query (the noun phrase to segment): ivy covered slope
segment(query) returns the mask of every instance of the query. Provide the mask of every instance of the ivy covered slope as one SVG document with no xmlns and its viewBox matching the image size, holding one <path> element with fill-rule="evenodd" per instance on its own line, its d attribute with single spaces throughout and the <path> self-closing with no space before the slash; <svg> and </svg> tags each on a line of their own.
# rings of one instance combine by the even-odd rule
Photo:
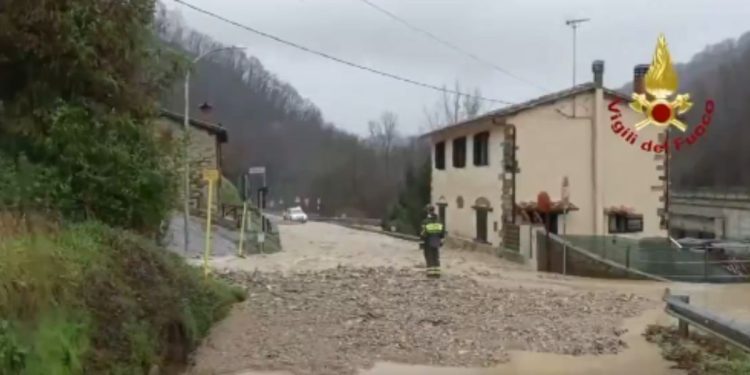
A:
<svg viewBox="0 0 750 375">
<path fill-rule="evenodd" d="M 172 206 L 175 186 L 168 161 L 170 149 L 156 139 L 152 120 L 157 112 L 157 96 L 180 72 L 184 58 L 161 47 L 152 30 L 154 0 L 110 1 L 84 0 L 5 0 L 0 13 L 0 99 L 3 103 L 0 119 L 0 155 L 24 172 L 26 180 L 20 189 L 0 189 L 3 205 L 58 211 L 70 220 L 99 219 L 111 225 L 146 232 L 155 228 Z"/>
<path fill-rule="evenodd" d="M 33 233 L 21 228 L 22 236 L 11 233 L 22 222 L 6 217 L 3 222 L 3 240 L 0 244 L 0 337 L 0 374 L 145 374 L 155 365 L 167 373 L 185 363 L 188 354 L 198 343 L 214 322 L 225 315 L 232 303 L 242 299 L 244 292 L 210 279 L 205 281 L 200 271 L 185 264 L 180 257 L 155 246 L 153 242 L 135 234 L 114 229 L 103 224 L 92 222 L 76 224 L 63 228 L 33 222 Z"/>
<path fill-rule="evenodd" d="M 0 0 L 0 231 L 0 374 L 146 374 L 155 364 L 165 370 L 184 361 L 186 354 L 242 293 L 203 277 L 179 258 L 155 246 L 154 235 L 175 204 L 176 177 L 172 167 L 172 145 L 157 138 L 153 122 L 158 107 L 155 99 L 184 66 L 184 57 L 161 47 L 153 33 L 154 0 L 105 1 L 99 0 Z"/>
</svg>

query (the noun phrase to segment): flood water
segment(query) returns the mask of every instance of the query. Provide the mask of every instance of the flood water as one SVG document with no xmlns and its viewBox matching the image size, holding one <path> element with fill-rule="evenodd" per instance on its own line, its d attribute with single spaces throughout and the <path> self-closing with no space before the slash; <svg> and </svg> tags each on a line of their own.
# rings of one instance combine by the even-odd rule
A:
<svg viewBox="0 0 750 375">
<path fill-rule="evenodd" d="M 655 375 L 686 375 L 684 371 L 672 369 L 672 363 L 663 359 L 657 346 L 646 342 L 641 335 L 645 327 L 650 324 L 670 325 L 675 321 L 659 308 L 647 312 L 638 317 L 626 320 L 622 326 L 630 330 L 622 337 L 629 347 L 617 355 L 583 356 L 571 356 L 546 353 L 520 352 L 510 352 L 510 362 L 491 368 L 465 368 L 424 366 L 389 363 L 377 363 L 373 368 L 361 370 L 359 375 L 542 375 L 630 375 L 636 373 Z M 746 284 L 722 285 L 674 283 L 669 286 L 673 294 L 687 294 L 691 296 L 691 304 L 706 307 L 719 314 L 739 320 L 750 320 L 750 305 L 746 297 L 750 291 L 750 285 Z M 236 375 L 294 375 L 286 372 L 266 372 L 244 371 Z"/>
<path fill-rule="evenodd" d="M 685 375 L 683 371 L 671 369 L 672 364 L 663 359 L 657 346 L 649 343 L 640 335 L 644 327 L 650 323 L 669 324 L 672 320 L 659 309 L 649 311 L 638 317 L 626 320 L 623 326 L 629 330 L 623 337 L 629 348 L 616 355 L 595 355 L 574 356 L 543 353 L 510 351 L 510 362 L 491 368 L 470 368 L 440 367 L 386 363 L 377 363 L 373 368 L 360 371 L 359 375 L 531 375 L 630 375 L 636 373 L 655 375 Z M 235 375 L 294 375 L 286 372 L 263 372 L 245 371 Z"/>
<path fill-rule="evenodd" d="M 659 347 L 646 341 L 641 335 L 649 324 L 672 325 L 676 321 L 663 312 L 664 304 L 660 302 L 655 308 L 637 317 L 623 321 L 622 327 L 628 330 L 622 337 L 628 347 L 617 355 L 583 356 L 569 356 L 544 353 L 522 352 L 510 352 L 510 361 L 493 368 L 453 368 L 380 362 L 371 368 L 361 370 L 358 375 L 604 375 L 626 375 L 637 374 L 660 375 L 687 375 L 684 371 L 670 369 L 674 364 L 663 359 Z M 613 290 L 623 293 L 632 293 L 658 301 L 668 287 L 673 294 L 689 295 L 691 304 L 708 308 L 712 312 L 739 320 L 750 321 L 750 284 L 661 283 L 642 281 L 581 278 L 532 272 L 503 264 L 501 268 L 493 268 L 499 261 L 475 253 L 447 252 L 445 258 L 447 271 L 472 277 L 481 271 L 495 276 L 482 279 L 485 284 L 501 287 L 541 287 L 551 289 L 584 291 Z M 421 259 L 413 244 L 382 236 L 319 223 L 309 223 L 303 226 L 291 226 L 284 233 L 285 251 L 277 254 L 237 261 L 235 267 L 248 271 L 256 269 L 286 272 L 295 269 L 306 270 L 327 269 L 342 264 L 353 267 L 392 266 L 412 266 Z M 235 352 L 223 352 L 217 349 L 207 350 L 201 358 L 205 363 L 242 360 L 242 350 L 253 350 L 238 345 Z M 212 336 L 213 344 L 241 342 L 243 334 L 229 335 L 243 329 L 240 320 L 229 322 L 239 324 L 224 330 L 216 330 Z M 293 375 L 287 372 L 273 372 L 253 371 L 249 368 L 231 375 Z M 230 263 L 221 263 L 221 267 L 229 267 Z M 205 364 L 202 369 L 210 370 Z M 190 374 L 207 374 L 198 372 Z"/>
</svg>

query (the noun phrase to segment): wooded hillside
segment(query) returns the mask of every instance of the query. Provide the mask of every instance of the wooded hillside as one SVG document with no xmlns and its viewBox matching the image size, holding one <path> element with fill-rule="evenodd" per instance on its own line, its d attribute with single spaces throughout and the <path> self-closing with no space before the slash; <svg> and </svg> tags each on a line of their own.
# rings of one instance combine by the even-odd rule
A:
<svg viewBox="0 0 750 375">
<path fill-rule="evenodd" d="M 212 119 L 229 129 L 229 143 L 224 149 L 223 161 L 225 173 L 230 180 L 237 181 L 240 175 L 251 166 L 262 165 L 267 167 L 270 191 L 269 196 L 277 204 L 282 199 L 285 206 L 292 205 L 296 197 L 310 199 L 310 211 L 314 212 L 314 202 L 320 197 L 322 201 L 321 210 L 325 214 L 365 215 L 371 217 L 383 217 L 396 202 L 409 168 L 413 169 L 411 176 L 416 175 L 416 169 L 426 162 L 429 155 L 426 145 L 411 137 L 404 137 L 399 131 L 398 117 L 385 108 L 382 116 L 369 122 L 370 135 L 363 137 L 346 132 L 326 121 L 320 110 L 296 91 L 294 87 L 276 77 L 249 50 L 245 53 L 229 51 L 215 54 L 195 65 L 191 85 L 191 104 L 193 116 L 199 116 L 198 106 L 207 101 L 213 106 Z M 185 25 L 179 16 L 163 8 L 159 11 L 157 27 L 161 38 L 174 48 L 186 51 L 192 56 L 221 47 L 221 44 Z M 183 110 L 183 85 L 179 83 L 163 97 L 163 105 L 180 114 Z M 478 104 L 467 100 L 470 110 L 458 109 L 456 115 L 466 116 L 481 109 Z M 438 121 L 449 114 L 430 113 L 429 122 Z"/>
<path fill-rule="evenodd" d="M 676 64 L 680 80 L 680 92 L 690 93 L 694 105 L 687 116 L 691 129 L 700 124 L 705 102 L 709 98 L 715 101 L 716 105 L 711 124 L 706 132 L 696 143 L 673 154 L 672 163 L 672 181 L 674 188 L 680 189 L 704 187 L 719 188 L 745 187 L 750 186 L 750 171 L 747 167 L 750 163 L 750 104 L 750 31 L 736 39 L 728 40 L 706 47 L 704 51 L 694 56 L 688 63 Z M 632 85 L 628 83 L 623 90 L 627 92 L 632 92 Z M 688 135 L 673 133 L 684 137 Z"/>
</svg>

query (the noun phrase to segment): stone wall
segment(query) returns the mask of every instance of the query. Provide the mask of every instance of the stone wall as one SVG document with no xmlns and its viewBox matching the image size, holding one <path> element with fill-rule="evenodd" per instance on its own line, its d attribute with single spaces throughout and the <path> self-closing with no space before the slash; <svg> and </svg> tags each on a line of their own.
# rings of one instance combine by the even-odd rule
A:
<svg viewBox="0 0 750 375">
<path fill-rule="evenodd" d="M 476 251 L 489 254 L 498 255 L 499 251 L 499 248 L 490 244 L 482 243 L 457 237 L 449 235 L 445 239 L 445 245 L 449 247 L 464 250 L 472 251 Z"/>
<path fill-rule="evenodd" d="M 189 136 L 190 184 L 190 202 L 191 208 L 204 209 L 206 205 L 206 199 L 208 187 L 202 176 L 202 170 L 210 168 L 219 168 L 216 137 L 207 131 L 191 126 Z M 158 119 L 158 128 L 162 137 L 166 137 L 175 143 L 176 156 L 172 163 L 179 176 L 177 183 L 178 187 L 178 199 L 177 206 L 179 210 L 183 207 L 183 174 L 182 151 L 182 138 L 184 133 L 182 124 L 178 124 L 168 119 Z M 219 197 L 219 180 L 214 188 L 212 209 L 216 211 Z"/>
</svg>

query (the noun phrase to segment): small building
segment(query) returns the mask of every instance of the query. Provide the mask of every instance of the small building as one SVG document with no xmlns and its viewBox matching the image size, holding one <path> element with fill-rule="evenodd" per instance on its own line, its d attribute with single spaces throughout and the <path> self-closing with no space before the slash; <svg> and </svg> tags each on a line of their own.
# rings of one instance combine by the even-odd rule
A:
<svg viewBox="0 0 750 375">
<path fill-rule="evenodd" d="M 750 240 L 750 195 L 745 188 L 741 188 L 721 190 L 699 189 L 691 191 L 672 191 L 669 198 L 669 229 L 673 237 L 679 239 L 687 237 L 703 239 L 746 241 Z"/>
<path fill-rule="evenodd" d="M 425 134 L 432 146 L 433 164 L 431 186 L 431 202 L 436 205 L 450 237 L 496 245 L 518 242 L 518 226 L 522 224 L 541 224 L 549 220 L 551 233 L 574 235 L 604 235 L 627 233 L 631 236 L 666 236 L 663 218 L 665 182 L 664 171 L 665 155 L 642 150 L 639 142 L 653 138 L 654 143 L 663 140 L 662 131 L 651 125 L 637 133 L 639 141 L 631 143 L 614 132 L 609 110 L 610 102 L 618 98 L 622 124 L 635 124 L 644 117 L 628 107 L 629 96 L 603 87 L 604 62 L 596 61 L 592 66 L 594 81 L 481 115 Z M 539 192 L 547 192 L 552 202 L 549 217 L 536 206 Z M 563 204 L 562 182 L 566 178 L 569 184 L 568 205 Z M 645 71 L 641 65 L 635 71 L 636 87 L 640 87 Z"/>
<path fill-rule="evenodd" d="M 201 115 L 198 119 L 190 118 L 189 148 L 191 195 L 190 204 L 192 209 L 205 207 L 207 191 L 207 185 L 202 176 L 202 171 L 206 169 L 217 169 L 222 172 L 222 145 L 228 141 L 228 132 L 219 124 L 208 121 L 211 108 L 206 102 L 201 107 Z M 161 111 L 161 115 L 157 122 L 159 130 L 163 136 L 173 140 L 177 150 L 176 169 L 180 175 L 178 190 L 181 203 L 184 190 L 183 185 L 181 155 L 182 142 L 184 131 L 184 116 L 165 109 Z M 221 181 L 220 179 L 215 190 L 214 202 L 218 202 Z"/>
</svg>

